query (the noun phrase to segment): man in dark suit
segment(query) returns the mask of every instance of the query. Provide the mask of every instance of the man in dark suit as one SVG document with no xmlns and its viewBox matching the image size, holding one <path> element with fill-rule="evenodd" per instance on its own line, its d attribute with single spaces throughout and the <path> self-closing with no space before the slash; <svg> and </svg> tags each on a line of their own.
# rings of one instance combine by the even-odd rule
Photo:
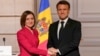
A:
<svg viewBox="0 0 100 56">
<path fill-rule="evenodd" d="M 47 45 L 48 51 L 52 52 L 51 53 L 51 56 L 80 56 L 79 51 L 79 45 L 81 38 L 81 23 L 78 21 L 72 19 L 68 17 L 70 10 L 70 6 L 69 2 L 65 1 L 61 0 L 63 1 L 59 1 L 56 6 L 58 15 L 59 16 L 59 20 L 58 21 L 51 24 L 49 28 L 49 36 Z"/>
</svg>

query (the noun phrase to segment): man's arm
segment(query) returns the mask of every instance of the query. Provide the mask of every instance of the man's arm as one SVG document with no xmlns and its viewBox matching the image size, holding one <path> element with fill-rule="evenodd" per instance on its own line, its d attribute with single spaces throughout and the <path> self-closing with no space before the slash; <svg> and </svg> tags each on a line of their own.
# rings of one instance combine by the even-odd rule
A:
<svg viewBox="0 0 100 56">
<path fill-rule="evenodd" d="M 72 42 L 71 42 L 67 45 L 64 46 L 60 48 L 58 48 L 62 56 L 63 55 L 69 53 L 71 51 L 76 50 L 74 49 L 78 48 L 81 38 L 81 23 L 77 23 L 75 28 L 73 32 L 73 38 Z"/>
<path fill-rule="evenodd" d="M 56 50 L 53 46 L 52 35 L 53 34 L 52 29 L 53 31 L 52 26 L 53 28 L 52 23 L 49 28 L 48 41 L 47 46 L 49 55 L 54 56 L 56 56 L 57 51 Z"/>
<path fill-rule="evenodd" d="M 49 28 L 48 40 L 47 47 L 48 48 L 49 48 L 53 47 L 52 38 L 52 23 Z"/>
</svg>

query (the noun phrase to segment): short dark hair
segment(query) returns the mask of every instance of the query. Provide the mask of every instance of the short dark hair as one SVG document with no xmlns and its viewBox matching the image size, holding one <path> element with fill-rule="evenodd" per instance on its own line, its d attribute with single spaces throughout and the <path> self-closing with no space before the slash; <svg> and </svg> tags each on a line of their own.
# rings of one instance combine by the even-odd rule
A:
<svg viewBox="0 0 100 56">
<path fill-rule="evenodd" d="M 34 18 L 32 19 L 34 19 L 34 23 L 36 22 L 35 16 L 33 12 L 28 10 L 27 10 L 23 12 L 20 19 L 20 24 L 22 28 L 25 26 L 26 18 L 29 14 L 32 14 Z M 34 25 L 30 28 L 32 28 L 36 25 L 35 24 Z"/>
<path fill-rule="evenodd" d="M 70 9 L 70 3 L 68 1 L 62 0 L 58 2 L 56 6 L 57 9 L 59 4 L 68 5 L 69 9 Z"/>
</svg>

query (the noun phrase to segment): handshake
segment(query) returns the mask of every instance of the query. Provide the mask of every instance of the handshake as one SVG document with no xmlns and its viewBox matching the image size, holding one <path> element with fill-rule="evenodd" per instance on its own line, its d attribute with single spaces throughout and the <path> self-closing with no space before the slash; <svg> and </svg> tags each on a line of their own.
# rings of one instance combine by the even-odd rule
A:
<svg viewBox="0 0 100 56">
<path fill-rule="evenodd" d="M 52 47 L 50 48 L 48 48 L 48 54 L 51 56 L 57 56 L 57 53 L 59 53 L 59 50 Z"/>
</svg>

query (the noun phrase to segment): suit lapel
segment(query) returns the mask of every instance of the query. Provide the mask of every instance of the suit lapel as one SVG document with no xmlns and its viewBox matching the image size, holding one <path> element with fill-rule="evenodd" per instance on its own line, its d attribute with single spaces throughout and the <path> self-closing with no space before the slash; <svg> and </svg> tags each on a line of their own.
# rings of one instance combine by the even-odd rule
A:
<svg viewBox="0 0 100 56">
<path fill-rule="evenodd" d="M 70 24 L 70 17 L 65 25 L 64 30 L 68 30 L 65 28 L 68 28 Z"/>
<path fill-rule="evenodd" d="M 55 24 L 55 31 L 56 35 L 55 36 L 58 42 L 58 36 L 57 35 L 58 29 L 58 25 L 59 21 L 58 20 Z"/>
</svg>

